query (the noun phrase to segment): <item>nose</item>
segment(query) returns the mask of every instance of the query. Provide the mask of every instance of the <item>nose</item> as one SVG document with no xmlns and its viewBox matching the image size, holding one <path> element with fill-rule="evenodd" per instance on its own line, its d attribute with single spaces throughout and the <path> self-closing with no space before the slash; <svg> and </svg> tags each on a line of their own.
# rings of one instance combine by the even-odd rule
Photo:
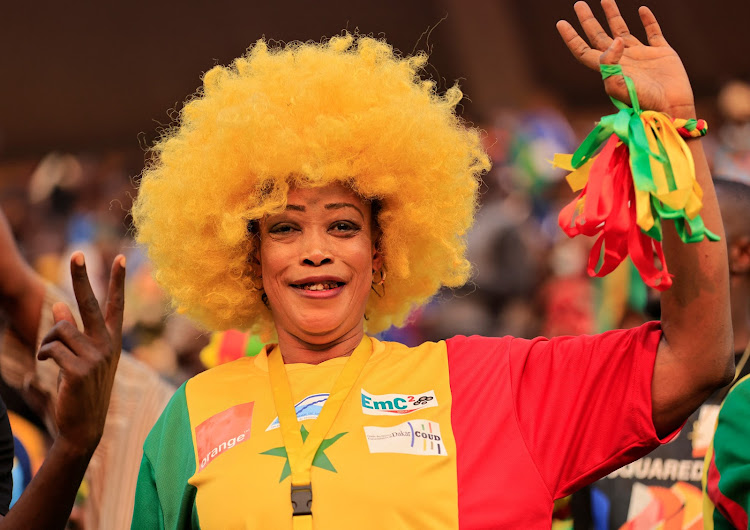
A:
<svg viewBox="0 0 750 530">
<path fill-rule="evenodd" d="M 333 262 L 332 255 L 328 247 L 327 240 L 324 234 L 319 234 L 312 231 L 307 233 L 302 246 L 301 261 L 303 265 L 312 266 L 316 267 Z"/>
<path fill-rule="evenodd" d="M 307 257 L 303 259 L 303 264 L 313 266 L 320 266 L 328 263 L 332 263 L 332 259 L 322 254 L 315 254 Z"/>
</svg>

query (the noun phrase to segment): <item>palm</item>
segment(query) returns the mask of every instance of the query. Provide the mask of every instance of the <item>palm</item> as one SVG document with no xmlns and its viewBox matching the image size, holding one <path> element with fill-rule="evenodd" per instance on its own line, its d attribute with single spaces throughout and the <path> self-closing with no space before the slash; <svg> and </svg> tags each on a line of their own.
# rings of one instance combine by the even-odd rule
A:
<svg viewBox="0 0 750 530">
<path fill-rule="evenodd" d="M 576 3 L 575 11 L 590 44 L 580 37 L 573 27 L 565 21 L 559 22 L 557 27 L 567 46 L 580 62 L 593 69 L 599 69 L 600 64 L 621 64 L 624 74 L 633 80 L 641 108 L 676 114 L 693 108 L 693 94 L 686 72 L 678 55 L 667 43 L 652 12 L 647 8 L 641 8 L 639 13 L 648 37 L 648 46 L 642 43 L 630 33 L 613 0 L 604 0 L 602 4 L 613 38 L 607 34 L 593 15 L 588 5 L 583 2 Z M 612 76 L 605 81 L 605 88 L 610 96 L 629 103 L 629 99 L 624 81 L 621 76 Z"/>
<path fill-rule="evenodd" d="M 669 112 L 671 108 L 692 105 L 693 97 L 688 78 L 680 58 L 671 47 L 659 47 L 639 46 L 626 48 L 620 61 L 624 71 L 634 82 L 641 108 Z M 617 99 L 628 101 L 627 92 L 621 77 L 605 84 L 609 94 Z"/>
</svg>

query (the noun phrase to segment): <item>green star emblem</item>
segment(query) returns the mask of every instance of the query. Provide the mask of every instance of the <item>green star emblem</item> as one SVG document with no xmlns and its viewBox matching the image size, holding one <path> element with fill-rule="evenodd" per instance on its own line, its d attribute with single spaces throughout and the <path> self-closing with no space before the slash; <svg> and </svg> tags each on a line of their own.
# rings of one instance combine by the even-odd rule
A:
<svg viewBox="0 0 750 530">
<path fill-rule="evenodd" d="M 342 432 L 330 438 L 323 440 L 313 459 L 312 466 L 328 470 L 333 472 L 337 472 L 334 466 L 324 452 L 324 451 L 348 432 Z M 291 475 L 291 470 L 286 448 L 282 446 L 265 451 L 260 454 L 282 457 L 286 459 L 279 482 L 281 482 L 287 477 Z M 304 443 L 309 433 L 303 424 L 301 427 L 301 436 Z"/>
</svg>

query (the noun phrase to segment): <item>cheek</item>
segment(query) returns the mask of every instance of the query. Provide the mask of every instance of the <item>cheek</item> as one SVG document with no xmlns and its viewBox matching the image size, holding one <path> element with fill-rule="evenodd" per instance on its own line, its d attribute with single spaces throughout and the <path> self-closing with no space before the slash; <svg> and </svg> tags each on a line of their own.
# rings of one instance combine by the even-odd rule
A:
<svg viewBox="0 0 750 530">
<path fill-rule="evenodd" d="M 274 290 L 275 286 L 280 282 L 285 270 L 290 262 L 290 257 L 281 252 L 282 249 L 275 248 L 271 245 L 262 248 L 260 259 L 260 263 L 258 272 L 262 279 L 263 286 L 267 293 Z"/>
<path fill-rule="evenodd" d="M 269 237 L 262 240 L 259 246 L 259 255 L 261 267 L 269 271 L 274 270 L 278 270 L 280 266 L 289 263 L 290 255 L 295 253 L 294 245 L 284 244 Z"/>
<path fill-rule="evenodd" d="M 371 246 L 369 243 L 358 246 L 356 255 L 351 262 L 353 267 L 356 271 L 357 281 L 361 288 L 369 293 L 369 289 L 372 282 L 372 273 L 373 265 L 371 251 Z"/>
</svg>

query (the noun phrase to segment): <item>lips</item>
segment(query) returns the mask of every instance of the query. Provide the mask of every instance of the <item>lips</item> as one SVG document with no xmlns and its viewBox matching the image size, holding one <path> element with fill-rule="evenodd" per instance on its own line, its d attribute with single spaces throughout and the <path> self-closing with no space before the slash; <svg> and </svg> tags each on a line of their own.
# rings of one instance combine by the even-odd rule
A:
<svg viewBox="0 0 750 530">
<path fill-rule="evenodd" d="M 320 292 L 331 291 L 343 286 L 347 283 L 341 278 L 327 275 L 328 276 L 320 276 L 301 278 L 289 284 L 291 287 L 308 292 Z"/>
<path fill-rule="evenodd" d="M 331 290 L 344 285 L 344 282 L 310 282 L 312 283 L 298 284 L 292 284 L 292 287 L 308 291 L 324 291 Z"/>
</svg>

